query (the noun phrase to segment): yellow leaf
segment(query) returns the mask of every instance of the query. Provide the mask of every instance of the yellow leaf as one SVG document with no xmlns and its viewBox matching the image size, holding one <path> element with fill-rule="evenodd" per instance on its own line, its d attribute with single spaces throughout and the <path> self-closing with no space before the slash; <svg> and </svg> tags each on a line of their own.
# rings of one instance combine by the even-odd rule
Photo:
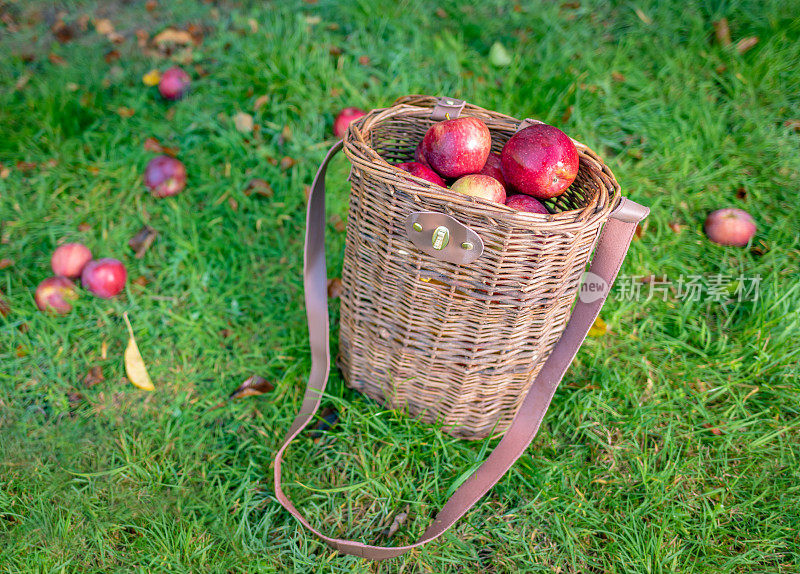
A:
<svg viewBox="0 0 800 574">
<path fill-rule="evenodd" d="M 193 39 L 191 35 L 188 31 L 171 28 L 167 28 L 158 34 L 152 39 L 154 44 L 170 43 L 188 45 L 193 43 Z"/>
<path fill-rule="evenodd" d="M 588 335 L 594 337 L 599 337 L 605 335 L 607 331 L 607 326 L 605 322 L 599 316 L 597 318 L 592 326 L 588 331 Z"/>
<path fill-rule="evenodd" d="M 131 324 L 128 318 L 127 312 L 124 312 L 123 317 L 130 335 L 127 347 L 124 356 L 126 372 L 129 379 L 132 384 L 141 389 L 151 391 L 156 389 L 151 380 L 140 352 L 136 343 Z"/>
<path fill-rule="evenodd" d="M 145 85 L 150 87 L 158 85 L 160 81 L 161 77 L 159 70 L 154 69 L 146 73 L 142 78 L 142 80 Z"/>
</svg>

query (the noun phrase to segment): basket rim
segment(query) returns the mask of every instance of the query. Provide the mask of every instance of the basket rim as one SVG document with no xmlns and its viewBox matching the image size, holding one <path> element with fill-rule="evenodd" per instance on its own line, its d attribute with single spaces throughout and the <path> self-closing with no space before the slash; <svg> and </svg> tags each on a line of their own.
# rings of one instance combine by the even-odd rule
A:
<svg viewBox="0 0 800 574">
<path fill-rule="evenodd" d="M 488 217 L 541 226 L 572 224 L 579 222 L 583 225 L 597 219 L 605 219 L 621 200 L 621 189 L 609 167 L 593 150 L 581 142 L 570 137 L 581 155 L 581 161 L 591 161 L 605 177 L 597 202 L 581 208 L 546 214 L 537 214 L 520 211 L 495 202 L 458 193 L 447 188 L 417 177 L 391 164 L 373 149 L 367 141 L 371 130 L 398 116 L 416 117 L 429 120 L 431 111 L 439 99 L 433 96 L 421 95 L 399 97 L 390 107 L 373 109 L 362 117 L 350 123 L 343 139 L 345 154 L 355 167 L 380 172 L 381 176 L 395 180 L 399 185 L 412 187 L 415 194 L 438 200 L 444 200 L 461 207 L 480 207 Z M 459 117 L 475 116 L 481 119 L 489 119 L 491 123 L 506 123 L 507 127 L 516 130 L 522 120 L 467 103 Z"/>
</svg>

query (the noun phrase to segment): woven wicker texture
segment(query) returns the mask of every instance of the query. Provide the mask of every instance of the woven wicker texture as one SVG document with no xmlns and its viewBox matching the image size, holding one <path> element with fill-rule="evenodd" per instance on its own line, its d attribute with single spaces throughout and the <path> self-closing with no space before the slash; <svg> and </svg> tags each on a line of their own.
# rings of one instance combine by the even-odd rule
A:
<svg viewBox="0 0 800 574">
<path fill-rule="evenodd" d="M 392 107 L 373 111 L 351 125 L 344 139 L 344 151 L 352 163 L 350 196 L 342 284 L 339 364 L 348 385 L 388 406 L 403 409 L 421 420 L 442 424 L 445 431 L 462 438 L 475 439 L 504 433 L 531 384 L 567 323 L 580 280 L 602 225 L 619 199 L 620 189 L 612 174 L 595 153 L 576 141 L 581 164 L 577 179 L 563 195 L 546 203 L 551 215 L 522 213 L 492 202 L 461 195 L 409 175 L 389 164 L 413 160 L 415 147 L 433 122 L 429 116 L 437 99 L 426 96 L 411 96 L 399 99 Z M 468 265 L 449 264 L 419 251 L 405 235 L 404 220 L 415 211 L 434 211 L 448 214 L 478 233 L 486 244 L 483 255 Z M 493 151 L 499 152 L 518 126 L 519 120 L 467 104 L 460 116 L 476 116 L 484 121 L 492 134 Z"/>
</svg>

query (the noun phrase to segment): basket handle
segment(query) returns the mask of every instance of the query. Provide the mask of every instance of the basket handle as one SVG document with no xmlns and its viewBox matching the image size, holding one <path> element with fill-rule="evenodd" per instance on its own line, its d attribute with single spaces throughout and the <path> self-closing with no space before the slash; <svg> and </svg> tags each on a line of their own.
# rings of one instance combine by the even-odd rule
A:
<svg viewBox="0 0 800 574">
<path fill-rule="evenodd" d="M 312 368 L 301 408 L 275 457 L 274 476 L 276 498 L 295 518 L 318 537 L 340 552 L 373 560 L 381 560 L 399 556 L 439 537 L 471 508 L 503 476 L 534 438 L 560 381 L 598 315 L 624 259 L 638 222 L 647 216 L 649 209 L 625 198 L 621 200 L 602 229 L 589 271 L 604 280 L 608 286 L 599 299 L 589 302 L 578 300 L 566 328 L 529 390 L 509 428 L 493 451 L 477 470 L 456 490 L 420 538 L 414 543 L 406 546 L 388 547 L 368 545 L 359 542 L 329 537 L 316 530 L 296 508 L 283 492 L 281 484 L 281 463 L 286 448 L 311 420 L 320 404 L 330 371 L 329 326 L 327 294 L 327 278 L 324 237 L 325 231 L 325 176 L 329 160 L 344 146 L 341 140 L 331 147 L 316 174 L 308 201 L 305 247 L 304 287 L 312 358 Z"/>
</svg>

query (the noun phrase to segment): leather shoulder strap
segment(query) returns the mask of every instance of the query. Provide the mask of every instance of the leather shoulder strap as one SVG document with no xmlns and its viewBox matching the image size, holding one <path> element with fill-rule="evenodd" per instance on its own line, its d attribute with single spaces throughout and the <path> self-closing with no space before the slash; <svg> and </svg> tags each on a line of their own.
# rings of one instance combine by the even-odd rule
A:
<svg viewBox="0 0 800 574">
<path fill-rule="evenodd" d="M 325 173 L 331 157 L 343 147 L 340 140 L 329 150 L 315 177 L 308 202 L 305 256 L 304 286 L 312 359 L 312 368 L 301 408 L 275 457 L 274 476 L 276 498 L 293 516 L 318 537 L 340 552 L 375 560 L 381 560 L 399 556 L 440 536 L 461 517 L 503 476 L 534 438 L 560 381 L 598 315 L 624 259 L 638 222 L 647 216 L 649 209 L 624 198 L 610 216 L 601 233 L 589 271 L 604 280 L 608 286 L 601 298 L 589 303 L 578 300 L 566 328 L 530 389 L 510 427 L 488 458 L 454 493 L 421 537 L 413 544 L 395 547 L 380 547 L 326 536 L 312 526 L 285 495 L 281 485 L 281 464 L 284 453 L 289 444 L 311 420 L 320 404 L 330 371 L 329 326 L 324 235 L 325 231 Z"/>
</svg>

